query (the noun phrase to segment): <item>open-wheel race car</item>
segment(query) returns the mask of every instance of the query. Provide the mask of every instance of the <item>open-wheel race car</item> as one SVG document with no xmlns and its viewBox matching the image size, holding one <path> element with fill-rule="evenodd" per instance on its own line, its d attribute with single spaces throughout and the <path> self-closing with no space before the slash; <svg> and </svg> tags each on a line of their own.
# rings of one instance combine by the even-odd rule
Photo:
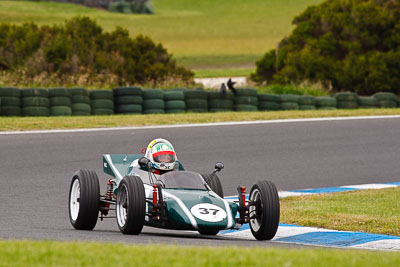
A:
<svg viewBox="0 0 400 267">
<path fill-rule="evenodd" d="M 194 230 L 203 235 L 216 235 L 220 230 L 241 228 L 243 224 L 249 223 L 253 236 L 259 240 L 270 240 L 275 236 L 279 223 L 280 211 L 279 198 L 275 185 L 269 181 L 259 181 L 252 186 L 247 200 L 245 196 L 245 187 L 238 186 L 238 201 L 232 201 L 224 199 L 222 186 L 217 173 L 225 167 L 219 161 L 215 166 L 215 170 L 210 174 L 200 174 L 185 170 L 181 162 L 176 161 L 173 170 L 160 174 L 155 174 L 149 159 L 140 154 L 115 155 L 105 154 L 103 158 L 103 168 L 105 173 L 111 176 L 108 180 L 105 194 L 101 196 L 98 176 L 94 171 L 86 170 L 77 170 L 72 179 L 69 196 L 69 215 L 71 224 L 75 229 L 84 230 L 93 230 L 99 218 L 116 218 L 117 224 L 122 234 L 140 234 L 144 225 L 159 228 L 179 230 Z M 110 216 L 111 210 L 115 210 L 115 216 Z"/>
</svg>

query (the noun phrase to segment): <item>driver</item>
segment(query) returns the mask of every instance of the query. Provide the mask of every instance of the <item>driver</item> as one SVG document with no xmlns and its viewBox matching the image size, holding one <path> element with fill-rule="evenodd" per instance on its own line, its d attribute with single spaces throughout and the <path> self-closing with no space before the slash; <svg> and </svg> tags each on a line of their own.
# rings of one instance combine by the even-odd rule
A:
<svg viewBox="0 0 400 267">
<path fill-rule="evenodd" d="M 149 159 L 154 170 L 154 174 L 162 174 L 166 172 L 174 169 L 176 161 L 177 160 L 175 151 L 171 143 L 166 140 L 161 138 L 157 138 L 150 142 L 145 153 L 145 157 Z"/>
</svg>

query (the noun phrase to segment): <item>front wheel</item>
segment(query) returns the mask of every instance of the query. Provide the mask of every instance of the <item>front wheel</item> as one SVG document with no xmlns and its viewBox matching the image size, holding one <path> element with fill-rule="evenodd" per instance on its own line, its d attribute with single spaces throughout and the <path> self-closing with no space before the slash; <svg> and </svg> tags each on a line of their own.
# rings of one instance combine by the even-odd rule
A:
<svg viewBox="0 0 400 267">
<path fill-rule="evenodd" d="M 275 235 L 277 231 L 279 223 L 280 215 L 280 209 L 279 198 L 277 190 L 275 186 L 272 182 L 268 181 L 258 181 L 251 189 L 249 197 L 250 207 L 249 206 L 250 225 L 251 231 L 254 237 L 259 240 L 268 240 L 272 239 Z"/>
<path fill-rule="evenodd" d="M 123 234 L 129 234 L 138 235 L 142 230 L 144 224 L 146 203 L 145 192 L 142 180 L 136 176 L 125 176 L 119 184 L 116 205 L 116 214 L 118 226 L 120 230 Z"/>
<path fill-rule="evenodd" d="M 97 174 L 93 171 L 85 170 L 77 170 L 72 179 L 70 188 L 69 197 L 69 215 L 70 221 L 72 225 L 75 229 L 82 230 L 93 230 L 97 222 L 99 209 L 100 193 L 100 188 Z"/>
</svg>

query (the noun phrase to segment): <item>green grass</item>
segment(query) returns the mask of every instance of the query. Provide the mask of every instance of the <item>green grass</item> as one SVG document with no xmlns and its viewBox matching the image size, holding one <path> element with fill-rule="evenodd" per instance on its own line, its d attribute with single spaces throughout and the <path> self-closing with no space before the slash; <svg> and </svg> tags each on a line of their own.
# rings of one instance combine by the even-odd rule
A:
<svg viewBox="0 0 400 267">
<path fill-rule="evenodd" d="M 281 199 L 281 222 L 286 223 L 340 230 L 357 231 L 380 234 L 386 234 L 400 236 L 400 187 L 395 188 L 376 190 L 368 190 L 307 196 L 293 197 Z"/>
<path fill-rule="evenodd" d="M 20 131 L 33 130 L 56 129 L 96 128 L 124 126 L 138 126 L 159 125 L 176 124 L 199 123 L 225 122 L 236 121 L 272 120 L 279 119 L 311 118 L 322 117 L 337 117 L 358 116 L 381 115 L 396 115 L 400 114 L 400 109 L 359 109 L 357 110 L 342 110 L 326 111 L 322 110 L 306 111 L 287 111 L 265 112 L 233 112 L 211 113 L 197 113 L 175 114 L 143 115 L 124 115 L 102 116 L 91 116 L 85 117 L 81 116 L 55 117 L 0 117 L 0 131 Z"/>
<path fill-rule="evenodd" d="M 161 43 L 175 56 L 179 63 L 194 69 L 212 68 L 240 68 L 252 66 L 268 50 L 276 47 L 278 41 L 289 34 L 293 27 L 291 23 L 293 18 L 301 12 L 308 6 L 320 3 L 322 0 L 213 0 L 154 0 L 156 14 L 152 15 L 135 15 L 119 14 L 77 5 L 47 2 L 0 1 L 0 22 L 20 24 L 26 22 L 33 21 L 41 25 L 48 24 L 60 24 L 66 19 L 79 14 L 95 19 L 108 31 L 114 30 L 117 25 L 128 29 L 131 35 L 144 34 Z"/>
<path fill-rule="evenodd" d="M 195 78 L 205 78 L 210 77 L 208 78 L 217 77 L 236 77 L 243 76 L 248 77 L 251 73 L 255 71 L 255 68 L 233 68 L 213 69 L 209 69 L 205 68 L 207 69 L 195 69 L 193 70 L 195 74 Z"/>
<path fill-rule="evenodd" d="M 207 247 L 160 245 L 132 245 L 100 243 L 35 241 L 0 241 L 0 266 L 112 266 L 215 266 L 336 266 L 400 266 L 400 254 L 394 252 L 324 249 L 283 249 L 254 247 L 250 248 L 227 246 L 229 247 Z"/>
</svg>

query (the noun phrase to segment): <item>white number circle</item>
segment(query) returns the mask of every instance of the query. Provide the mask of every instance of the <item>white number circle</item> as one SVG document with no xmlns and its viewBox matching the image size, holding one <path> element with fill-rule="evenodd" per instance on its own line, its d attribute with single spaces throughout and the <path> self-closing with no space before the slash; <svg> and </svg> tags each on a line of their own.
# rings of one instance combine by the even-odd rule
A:
<svg viewBox="0 0 400 267">
<path fill-rule="evenodd" d="M 204 221 L 211 222 L 217 222 L 221 221 L 227 217 L 227 215 L 225 211 L 221 208 L 215 205 L 210 204 L 206 203 L 201 203 L 203 204 L 198 204 L 192 207 L 191 209 L 191 213 L 196 217 Z"/>
</svg>

